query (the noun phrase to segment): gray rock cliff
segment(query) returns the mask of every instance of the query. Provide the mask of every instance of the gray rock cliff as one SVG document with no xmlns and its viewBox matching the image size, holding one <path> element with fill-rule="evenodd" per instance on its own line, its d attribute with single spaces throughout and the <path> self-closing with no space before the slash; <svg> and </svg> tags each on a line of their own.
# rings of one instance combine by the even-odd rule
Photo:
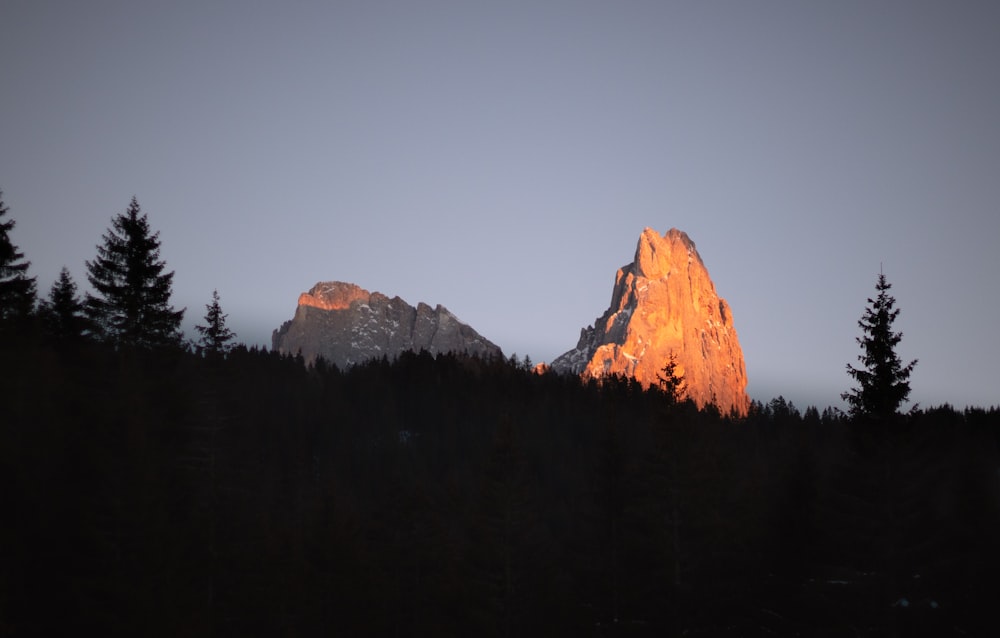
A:
<svg viewBox="0 0 1000 638">
<path fill-rule="evenodd" d="M 334 281 L 317 283 L 310 291 L 300 295 L 294 318 L 272 333 L 272 350 L 286 354 L 301 354 L 309 364 L 319 356 L 343 369 L 369 359 L 386 356 L 391 360 L 403 352 L 425 350 L 433 354 L 452 352 L 483 356 L 502 355 L 500 348 L 463 323 L 443 306 L 432 307 L 422 302 L 413 307 L 398 296 L 391 298 L 378 292 L 370 292 L 354 284 Z"/>
</svg>

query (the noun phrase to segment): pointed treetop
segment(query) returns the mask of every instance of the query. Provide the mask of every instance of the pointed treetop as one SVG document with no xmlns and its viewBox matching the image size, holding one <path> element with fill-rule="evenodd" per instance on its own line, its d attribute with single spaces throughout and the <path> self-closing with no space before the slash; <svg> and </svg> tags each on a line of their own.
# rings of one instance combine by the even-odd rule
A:
<svg viewBox="0 0 1000 638">
<path fill-rule="evenodd" d="M 892 326 L 901 311 L 895 307 L 895 298 L 888 293 L 891 287 L 880 267 L 876 287 L 877 297 L 867 299 L 868 306 L 858 324 L 864 334 L 856 339 L 863 352 L 857 357 L 862 367 L 847 366 L 848 374 L 857 382 L 858 386 L 840 395 L 848 402 L 850 415 L 886 419 L 896 415 L 900 407 L 907 399 L 910 393 L 909 378 L 916 364 L 915 359 L 904 366 L 896 353 L 896 347 L 902 339 L 902 333 L 893 331 Z"/>
<path fill-rule="evenodd" d="M 24 255 L 12 241 L 9 232 L 16 226 L 13 219 L 2 221 L 9 211 L 2 199 L 2 191 L 0 191 L 0 324 L 11 326 L 27 320 L 33 312 L 36 299 L 36 281 L 34 277 L 28 277 L 27 272 L 31 262 L 24 260 Z"/>
<path fill-rule="evenodd" d="M 206 305 L 205 325 L 196 325 L 195 328 L 201 336 L 195 345 L 198 351 L 210 356 L 229 353 L 233 346 L 230 342 L 234 340 L 237 335 L 226 326 L 226 319 L 228 315 L 222 312 L 219 296 L 217 290 L 213 290 L 211 303 Z"/>
<path fill-rule="evenodd" d="M 88 330 L 88 322 L 83 313 L 83 305 L 77 294 L 77 286 L 67 268 L 63 266 L 57 280 L 53 284 L 49 292 L 48 299 L 42 302 L 39 309 L 44 328 L 49 337 L 60 343 L 70 343 L 80 341 Z"/>
<path fill-rule="evenodd" d="M 126 212 L 113 217 L 112 225 L 102 237 L 103 243 L 97 246 L 97 258 L 86 263 L 88 279 L 96 293 L 87 295 L 85 303 L 87 313 L 100 337 L 116 346 L 143 347 L 178 346 L 181 342 L 180 324 L 185 310 L 176 311 L 169 303 L 174 272 L 164 272 L 166 264 L 160 258 L 160 244 L 157 232 L 151 232 L 146 215 L 142 212 L 134 195 Z"/>
</svg>

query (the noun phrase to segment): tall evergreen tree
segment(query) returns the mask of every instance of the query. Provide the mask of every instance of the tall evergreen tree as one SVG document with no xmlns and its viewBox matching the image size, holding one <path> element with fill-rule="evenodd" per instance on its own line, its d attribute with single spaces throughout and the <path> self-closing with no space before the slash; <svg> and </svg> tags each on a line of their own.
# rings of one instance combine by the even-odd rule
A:
<svg viewBox="0 0 1000 638">
<path fill-rule="evenodd" d="M 34 309 L 36 297 L 36 282 L 34 277 L 27 277 L 27 271 L 31 263 L 24 260 L 24 255 L 10 239 L 10 233 L 16 222 L 12 219 L 0 222 L 0 326 L 9 327 L 27 319 Z M 2 191 L 0 191 L 0 221 L 9 212 L 2 199 Z"/>
<path fill-rule="evenodd" d="M 181 344 L 180 324 L 185 310 L 175 310 L 169 303 L 174 272 L 164 272 L 166 263 L 160 260 L 159 232 L 151 232 L 147 216 L 141 213 L 137 199 L 133 197 L 126 212 L 113 218 L 111 227 L 102 237 L 104 244 L 97 246 L 98 254 L 94 260 L 86 262 L 89 280 L 95 291 L 95 295 L 87 294 L 85 304 L 87 316 L 94 324 L 97 335 L 104 340 L 117 346 L 136 347 L 155 347 Z"/>
<path fill-rule="evenodd" d="M 850 415 L 854 417 L 862 416 L 880 418 L 889 418 L 896 414 L 901 404 L 907 400 L 910 390 L 908 379 L 917 362 L 915 359 L 904 366 L 895 350 L 902 337 L 902 332 L 893 332 L 892 327 L 900 311 L 894 307 L 896 299 L 887 293 L 892 288 L 881 271 L 876 284 L 877 297 L 867 300 L 869 306 L 858 323 L 864 334 L 856 339 L 863 352 L 857 358 L 864 366 L 858 369 L 847 363 L 847 372 L 859 386 L 841 394 L 842 398 L 848 402 Z"/>
<path fill-rule="evenodd" d="M 207 312 L 204 318 L 206 325 L 196 325 L 195 328 L 201 336 L 196 344 L 199 351 L 211 356 L 228 353 L 232 347 L 231 342 L 237 335 L 226 326 L 226 319 L 228 315 L 222 312 L 219 296 L 217 290 L 213 290 L 211 303 L 206 305 Z"/>
<path fill-rule="evenodd" d="M 59 277 L 51 288 L 47 299 L 39 304 L 39 313 L 45 332 L 53 339 L 58 342 L 67 343 L 81 340 L 87 331 L 89 323 L 83 312 L 84 308 L 82 303 L 77 294 L 77 286 L 68 270 L 65 266 L 61 269 Z"/>
</svg>

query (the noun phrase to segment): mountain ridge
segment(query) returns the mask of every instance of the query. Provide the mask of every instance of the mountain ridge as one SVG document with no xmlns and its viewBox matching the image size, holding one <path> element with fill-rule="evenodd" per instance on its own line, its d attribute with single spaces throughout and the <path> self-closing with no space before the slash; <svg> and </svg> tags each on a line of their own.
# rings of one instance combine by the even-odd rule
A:
<svg viewBox="0 0 1000 638">
<path fill-rule="evenodd" d="M 272 349 L 283 354 L 301 354 L 308 364 L 320 357 L 342 368 L 383 356 L 394 358 L 403 352 L 425 350 L 433 354 L 453 352 L 482 356 L 502 356 L 502 350 L 459 319 L 442 305 L 431 306 L 421 301 L 414 307 L 398 296 L 391 298 L 379 292 L 371 292 L 353 283 L 337 281 L 319 282 L 308 291 L 300 294 L 293 319 L 285 322 L 272 333 Z"/>
</svg>

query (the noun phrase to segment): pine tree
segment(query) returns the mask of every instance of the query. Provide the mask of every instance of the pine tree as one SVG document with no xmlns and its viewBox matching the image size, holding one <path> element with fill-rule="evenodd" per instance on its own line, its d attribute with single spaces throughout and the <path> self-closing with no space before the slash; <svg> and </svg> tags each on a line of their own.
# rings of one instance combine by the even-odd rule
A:
<svg viewBox="0 0 1000 638">
<path fill-rule="evenodd" d="M 86 312 L 100 338 L 119 347 L 153 347 L 179 345 L 181 341 L 180 325 L 185 309 L 177 311 L 169 303 L 174 272 L 164 272 L 165 262 L 160 260 L 159 232 L 151 232 L 147 216 L 141 213 L 137 199 L 133 197 L 127 211 L 113 218 L 111 228 L 103 235 L 96 259 L 86 262 L 89 280 L 97 295 L 87 294 L 85 302 Z"/>
<path fill-rule="evenodd" d="M 682 375 L 678 375 L 677 368 L 678 364 L 676 354 L 671 352 L 668 361 L 659 376 L 660 387 L 667 398 L 669 405 L 675 405 L 682 402 L 686 394 L 686 382 Z"/>
<path fill-rule="evenodd" d="M 910 389 L 908 379 L 918 360 L 912 361 L 904 366 L 894 350 L 902 338 L 902 332 L 893 332 L 892 326 L 900 311 L 894 308 L 895 298 L 887 293 L 891 287 L 884 274 L 880 272 L 876 285 L 877 297 L 867 300 L 869 306 L 858 323 L 864 334 L 856 339 L 863 352 L 857 358 L 863 365 L 862 369 L 847 364 L 847 372 L 859 385 L 840 396 L 848 402 L 850 415 L 854 417 L 864 416 L 885 419 L 894 416 L 901 405 L 909 397 Z"/>
<path fill-rule="evenodd" d="M 231 341 L 237 336 L 225 324 L 228 315 L 222 312 L 218 291 L 213 289 L 212 302 L 206 305 L 207 312 L 204 318 L 206 325 L 196 325 L 195 328 L 201 336 L 196 344 L 198 351 L 210 356 L 214 355 L 227 354 L 232 348 Z"/>
<path fill-rule="evenodd" d="M 39 306 L 39 313 L 46 333 L 57 342 L 67 343 L 81 340 L 88 329 L 89 323 L 83 313 L 84 307 L 77 294 L 77 285 L 73 280 L 68 269 L 64 266 L 61 270 L 59 277 L 50 290 L 47 300 L 41 302 Z"/>
<path fill-rule="evenodd" d="M 9 233 L 15 226 L 15 220 L 0 221 L 0 326 L 10 327 L 27 319 L 33 313 L 36 297 L 36 282 L 34 277 L 28 277 L 26 273 L 31 263 L 24 260 L 24 255 L 11 241 Z M 9 212 L 2 199 L 2 191 L 0 191 L 0 220 Z"/>
</svg>

